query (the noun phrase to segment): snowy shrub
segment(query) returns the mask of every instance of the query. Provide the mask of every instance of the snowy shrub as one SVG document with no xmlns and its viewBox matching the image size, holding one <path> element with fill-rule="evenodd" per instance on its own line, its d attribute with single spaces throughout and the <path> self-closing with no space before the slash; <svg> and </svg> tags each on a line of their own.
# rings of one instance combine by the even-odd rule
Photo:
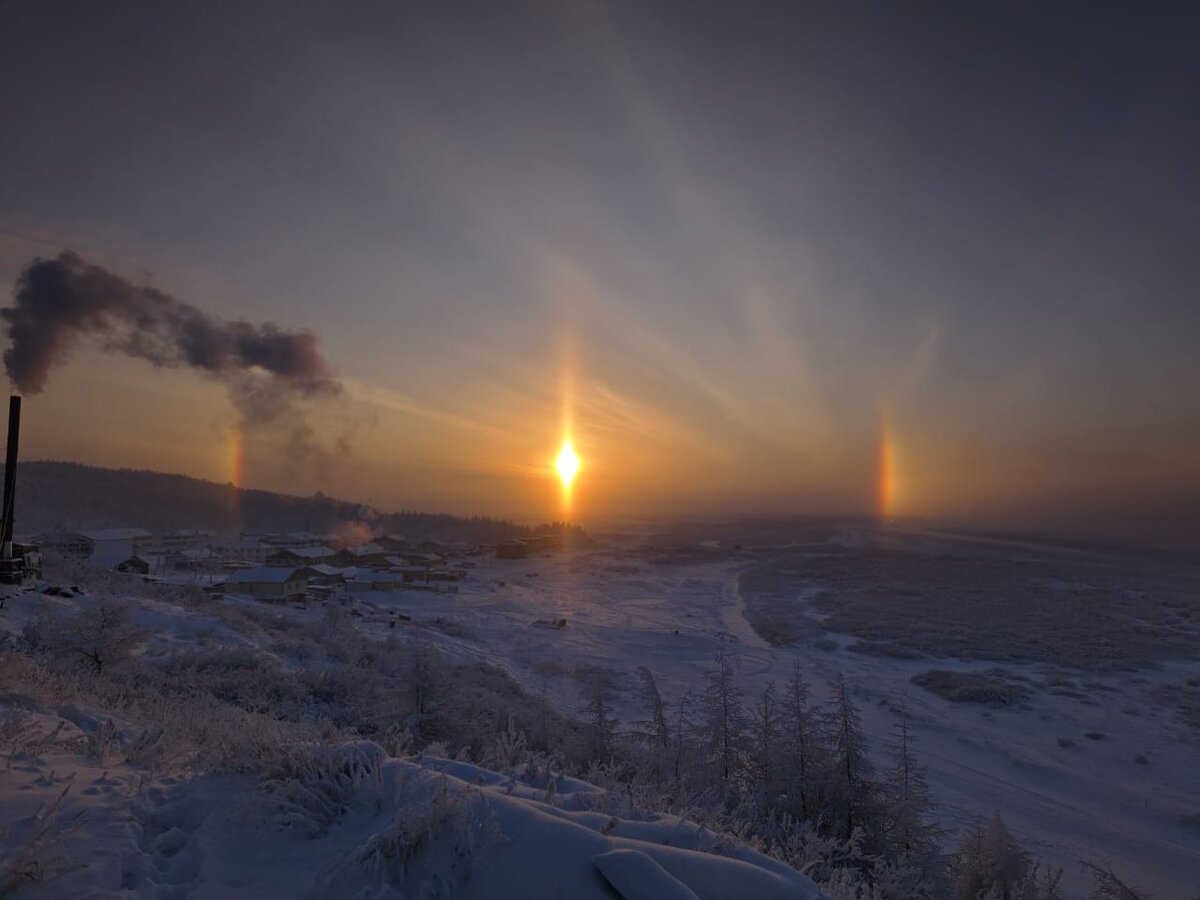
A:
<svg viewBox="0 0 1200 900">
<path fill-rule="evenodd" d="M 952 702 L 980 703 L 997 707 L 1011 706 L 1027 701 L 1032 694 L 1029 689 L 1011 679 L 999 669 L 981 673 L 943 670 L 929 670 L 913 676 L 910 680 L 915 684 Z"/>
<path fill-rule="evenodd" d="M 24 638 L 30 647 L 47 654 L 92 675 L 99 675 L 127 660 L 139 639 L 131 624 L 132 613 L 129 604 L 103 600 L 92 604 L 87 604 L 69 613 L 42 613 L 28 620 L 23 630 Z"/>
<path fill-rule="evenodd" d="M 46 883 L 82 867 L 81 863 L 72 861 L 63 847 L 62 838 L 83 823 L 84 809 L 70 815 L 59 810 L 72 785 L 68 783 L 61 793 L 48 805 L 44 805 L 32 816 L 17 823 L 15 827 L 0 835 L 0 899 L 9 897 L 25 885 Z"/>
<path fill-rule="evenodd" d="M 5 768 L 10 768 L 15 758 L 33 758 L 51 748 L 66 750 L 77 750 L 80 740 L 73 730 L 64 736 L 63 732 L 68 723 L 60 718 L 52 728 L 47 730 L 35 715 L 24 709 L 12 708 L 0 716 L 0 750 L 5 756 Z"/>
<path fill-rule="evenodd" d="M 0 652 L 0 690 L 9 695 L 10 703 L 14 696 L 26 698 L 32 707 L 54 707 L 69 696 L 71 689 L 61 674 L 51 670 L 41 661 L 11 648 Z"/>
<path fill-rule="evenodd" d="M 429 897 L 446 896 L 471 876 L 472 858 L 483 843 L 499 835 L 499 828 L 483 796 L 473 791 L 451 791 L 447 777 L 433 778 L 420 769 L 407 768 L 398 785 L 399 797 L 389 827 L 377 832 L 320 875 L 313 898 L 338 898 L 348 896 L 378 896 Z"/>
<path fill-rule="evenodd" d="M 103 765 L 116 755 L 119 750 L 116 725 L 111 718 L 105 717 L 98 723 L 96 728 L 86 733 L 87 747 L 87 755 L 96 762 Z"/>
<path fill-rule="evenodd" d="M 830 900 L 885 900 L 885 896 L 879 888 L 867 881 L 860 872 L 850 869 L 836 869 L 827 880 L 818 884 L 822 891 Z"/>
<path fill-rule="evenodd" d="M 282 752 L 281 748 L 290 736 L 282 723 L 261 714 L 249 714 L 219 706 L 206 708 L 201 704 L 195 704 L 191 725 L 191 735 L 197 749 L 194 764 L 199 770 L 217 773 L 260 772 L 276 764 Z"/>
<path fill-rule="evenodd" d="M 529 757 L 529 746 L 524 731 L 517 729 L 511 717 L 506 729 L 493 735 L 479 755 L 480 766 L 502 772 L 527 761 Z"/>
<path fill-rule="evenodd" d="M 386 756 L 380 745 L 367 741 L 335 745 L 310 744 L 287 748 L 257 786 L 258 804 L 269 822 L 279 829 L 289 830 L 309 838 L 321 836 L 365 794 L 371 803 L 379 804 L 382 784 L 382 763 Z"/>
<path fill-rule="evenodd" d="M 249 648 L 238 647 L 188 651 L 174 655 L 158 665 L 158 670 L 164 677 L 164 689 L 184 695 L 205 692 L 220 700 L 250 711 L 275 713 L 289 719 L 298 716 L 304 705 L 304 693 L 300 684 L 269 656 Z"/>
</svg>

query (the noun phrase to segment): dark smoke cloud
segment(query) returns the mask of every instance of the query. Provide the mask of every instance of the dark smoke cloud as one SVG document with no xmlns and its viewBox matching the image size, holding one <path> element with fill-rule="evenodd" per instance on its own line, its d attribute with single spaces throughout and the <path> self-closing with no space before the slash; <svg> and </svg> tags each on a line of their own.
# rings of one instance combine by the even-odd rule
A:
<svg viewBox="0 0 1200 900">
<path fill-rule="evenodd" d="M 246 424 L 266 422 L 283 414 L 290 396 L 337 392 L 341 389 L 319 352 L 314 334 L 284 330 L 275 325 L 220 320 L 151 286 L 140 286 L 86 261 L 68 249 L 54 259 L 36 259 L 18 276 L 14 305 L 0 310 L 0 315 L 7 324 L 10 344 L 3 357 L 9 379 L 20 392 L 34 394 L 44 389 L 50 372 L 80 336 L 98 339 L 104 350 L 146 360 L 160 367 L 191 367 L 223 382 Z"/>
</svg>

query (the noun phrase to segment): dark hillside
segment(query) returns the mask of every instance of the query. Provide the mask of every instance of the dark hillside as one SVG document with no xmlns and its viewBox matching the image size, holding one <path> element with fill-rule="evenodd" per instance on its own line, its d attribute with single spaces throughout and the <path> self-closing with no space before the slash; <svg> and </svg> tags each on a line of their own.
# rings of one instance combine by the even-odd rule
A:
<svg viewBox="0 0 1200 900">
<path fill-rule="evenodd" d="M 71 529 L 135 526 L 158 532 L 189 527 L 220 532 L 309 530 L 325 534 L 359 522 L 373 533 L 398 532 L 417 540 L 428 538 L 487 542 L 528 534 L 532 530 L 507 521 L 412 512 L 384 514 L 366 505 L 327 497 L 320 493 L 305 497 L 235 487 L 185 476 L 143 470 L 107 469 L 67 462 L 31 461 L 18 466 L 16 532 L 23 537 L 59 527 Z"/>
</svg>

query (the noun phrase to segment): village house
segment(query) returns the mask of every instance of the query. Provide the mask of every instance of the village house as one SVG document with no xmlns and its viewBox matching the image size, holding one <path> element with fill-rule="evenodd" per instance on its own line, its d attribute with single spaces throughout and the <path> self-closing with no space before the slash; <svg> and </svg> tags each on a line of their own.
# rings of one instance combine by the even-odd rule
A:
<svg viewBox="0 0 1200 900">
<path fill-rule="evenodd" d="M 371 543 L 354 547 L 347 547 L 336 552 L 332 560 L 335 565 L 344 566 L 387 566 L 387 551 L 377 543 Z"/>
<path fill-rule="evenodd" d="M 496 547 L 496 557 L 499 559 L 524 559 L 529 556 L 530 548 L 527 542 L 517 539 L 500 542 Z"/>
<path fill-rule="evenodd" d="M 374 538 L 373 542 L 388 551 L 393 553 L 406 550 L 409 546 L 409 542 L 403 535 L 395 534 L 386 534 Z"/>
<path fill-rule="evenodd" d="M 303 569 L 290 567 L 254 567 L 236 571 L 227 576 L 224 585 L 224 594 L 240 594 L 268 602 L 304 601 L 306 597 L 307 581 Z"/>
<path fill-rule="evenodd" d="M 318 564 L 304 567 L 303 572 L 306 576 L 310 586 L 337 587 L 345 586 L 346 578 L 346 570 L 332 565 L 324 564 Z"/>
<path fill-rule="evenodd" d="M 283 548 L 293 548 L 322 546 L 322 540 L 321 536 L 306 531 L 283 534 L 271 534 L 262 538 L 262 542 L 271 546 Z"/>
<path fill-rule="evenodd" d="M 152 535 L 142 528 L 116 528 L 74 532 L 59 531 L 41 535 L 37 540 L 44 552 L 52 552 L 85 560 L 97 566 L 112 567 L 132 557 L 140 555 L 150 543 Z"/>
<path fill-rule="evenodd" d="M 158 542 L 162 549 L 167 552 L 189 549 L 205 548 L 209 546 L 216 537 L 215 533 L 207 530 L 191 529 L 182 529 L 167 532 L 161 535 Z"/>
<path fill-rule="evenodd" d="M 293 546 L 279 549 L 267 555 L 265 562 L 269 566 L 297 566 L 314 565 L 324 563 L 329 564 L 333 563 L 335 554 L 331 548 L 320 546 Z"/>
</svg>

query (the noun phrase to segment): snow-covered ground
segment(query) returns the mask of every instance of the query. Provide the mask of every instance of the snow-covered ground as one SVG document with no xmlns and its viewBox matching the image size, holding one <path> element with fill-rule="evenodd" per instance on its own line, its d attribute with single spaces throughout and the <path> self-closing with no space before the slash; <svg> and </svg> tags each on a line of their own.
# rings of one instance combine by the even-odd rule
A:
<svg viewBox="0 0 1200 900">
<path fill-rule="evenodd" d="M 388 613 L 397 610 L 417 620 L 444 617 L 462 625 L 461 634 L 431 633 L 431 639 L 449 654 L 497 664 L 532 691 L 544 690 L 565 710 L 579 711 L 582 682 L 606 672 L 624 702 L 617 709 L 626 720 L 644 717 L 631 674 L 640 666 L 650 667 L 667 697 L 696 688 L 722 642 L 735 654 L 742 687 L 749 698 L 769 681 L 784 682 L 797 662 L 818 689 L 844 673 L 864 709 L 864 722 L 875 748 L 881 748 L 894 727 L 896 704 L 903 699 L 916 722 L 917 754 L 928 768 L 941 824 L 953 828 L 998 811 L 1025 847 L 1064 870 L 1064 885 L 1081 891 L 1088 883 L 1079 869 L 1082 860 L 1111 862 L 1126 880 L 1159 897 L 1192 897 L 1200 887 L 1200 830 L 1183 819 L 1200 812 L 1200 730 L 1181 721 L 1172 706 L 1155 701 L 1155 688 L 1200 678 L 1197 659 L 1169 661 L 1133 672 L 1079 672 L 1039 663 L 1003 663 L 1006 674 L 1036 687 L 1026 702 L 1006 707 L 950 702 L 911 684 L 910 676 L 931 669 L 985 671 L 997 665 L 986 660 L 900 659 L 845 651 L 850 637 L 814 631 L 791 646 L 774 646 L 761 638 L 745 617 L 738 573 L 781 555 L 796 562 L 800 573 L 786 590 L 800 606 L 815 588 L 801 573 L 811 546 L 743 547 L 719 561 L 705 563 L 704 543 L 695 563 L 679 552 L 661 553 L 632 538 L 600 548 L 516 561 L 492 560 L 475 570 L 455 595 L 412 592 L 367 596 L 363 606 L 379 611 L 362 622 L 365 628 L 384 628 Z M 567 625 L 556 629 L 535 625 L 560 619 Z"/>
<path fill-rule="evenodd" d="M 527 691 L 517 704 L 543 697 L 568 716 L 580 717 L 586 686 L 605 682 L 621 721 L 645 719 L 636 672 L 646 666 L 668 701 L 698 689 L 721 647 L 731 653 L 748 701 L 770 681 L 782 684 L 798 665 L 820 694 L 845 675 L 877 754 L 891 735 L 900 701 L 906 703 L 935 796 L 939 823 L 951 829 L 999 811 L 1021 844 L 1064 871 L 1069 896 L 1084 892 L 1080 861 L 1104 862 L 1152 896 L 1192 899 L 1200 882 L 1200 729 L 1180 716 L 1182 704 L 1200 684 L 1200 664 L 1178 654 L 1180 631 L 1171 632 L 1172 657 L 1117 671 L 1083 671 L 1045 661 L 1005 660 L 997 680 L 1024 699 L 1002 706 L 950 701 L 909 681 L 921 672 L 985 673 L 995 661 L 850 651 L 858 637 L 823 630 L 835 610 L 820 601 L 841 589 L 822 563 L 833 553 L 852 572 L 872 563 L 853 554 L 863 537 L 850 531 L 827 538 L 697 536 L 661 541 L 641 535 L 612 535 L 592 545 L 525 560 L 481 560 L 455 590 L 355 593 L 347 611 L 268 607 L 254 601 L 194 595 L 176 602 L 167 586 L 138 588 L 133 624 L 142 633 L 137 652 L 147 661 L 187 658 L 190 668 L 168 671 L 172 691 L 205 673 L 205 654 L 219 648 L 225 665 L 246 665 L 249 676 L 220 690 L 245 694 L 256 676 L 249 656 L 266 655 L 310 686 L 303 702 L 369 690 L 397 639 L 413 638 L 486 680 L 498 669 Z M 23 896 L 283 897 L 416 895 L 422 885 L 464 897 L 653 896 L 810 896 L 813 886 L 786 867 L 676 818 L 632 816 L 606 803 L 601 788 L 528 765 L 483 767 L 434 755 L 415 757 L 399 744 L 346 741 L 330 722 L 305 727 L 212 704 L 171 708 L 111 681 L 96 695 L 9 654 L 0 670 L 0 852 L 59 875 L 48 883 L 17 880 Z M 1047 582 L 1050 597 L 1077 589 L 1078 579 L 1047 579 L 1041 569 L 1062 555 L 1077 569 L 1079 551 L 925 534 L 907 536 L 893 547 L 936 551 L 961 566 L 1009 566 Z M 325 685 L 305 635 L 349 627 L 382 655 L 361 662 L 358 681 Z M 10 591 L 0 630 L 18 636 L 47 608 L 64 614 L 95 599 Z M 1140 597 L 1128 570 L 1095 563 L 1095 582 L 1121 580 L 1120 596 Z M 271 675 L 262 686 L 264 711 L 282 709 L 295 698 Z M 1128 627 L 1162 627 L 1132 603 Z M 944 583 L 929 583 L 937 604 L 957 602 Z M 1154 562 L 1155 584 L 1171 584 L 1171 566 Z M 1119 632 L 1098 643 L 1123 659 Z M 237 708 L 254 710 L 259 699 L 239 695 Z"/>
</svg>

